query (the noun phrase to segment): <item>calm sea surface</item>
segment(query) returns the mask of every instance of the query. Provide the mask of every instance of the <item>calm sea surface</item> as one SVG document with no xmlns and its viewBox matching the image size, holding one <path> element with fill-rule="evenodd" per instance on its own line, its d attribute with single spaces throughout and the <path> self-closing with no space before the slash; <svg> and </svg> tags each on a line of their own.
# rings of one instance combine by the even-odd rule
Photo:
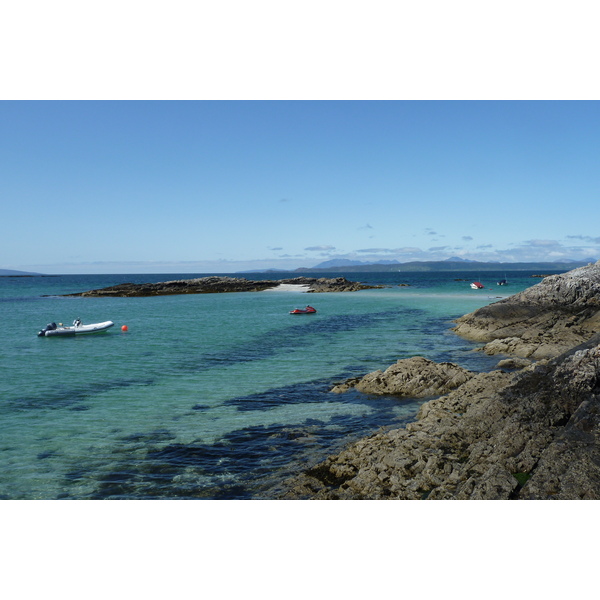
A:
<svg viewBox="0 0 600 600">
<path fill-rule="evenodd" d="M 347 293 L 306 294 L 294 291 L 192 295 L 146 298 L 65 298 L 60 295 L 132 281 L 138 283 L 193 278 L 203 274 L 111 275 L 80 275 L 36 277 L 0 277 L 0 309 L 4 326 L 0 357 L 0 499 L 257 499 L 270 497 L 282 480 L 381 427 L 398 427 L 414 418 L 421 402 L 349 393 L 338 395 L 327 392 L 336 381 L 387 367 L 399 359 L 419 355 L 438 361 L 452 361 L 474 370 L 488 370 L 499 360 L 473 351 L 475 345 L 451 334 L 452 319 L 540 282 L 530 272 L 488 273 L 396 273 L 343 273 L 350 280 L 391 286 L 384 289 Z M 113 320 L 116 326 L 104 334 L 71 338 L 37 338 L 37 331 L 51 321 L 69 324 L 78 317 L 85 323 Z M 319 310 L 316 315 L 289 315 L 290 310 L 310 303 Z M 294 278 L 298 273 L 251 274 L 248 279 Z M 469 281 L 480 278 L 487 289 L 470 290 Z M 510 285 L 499 287 L 495 283 L 506 276 Z"/>
</svg>

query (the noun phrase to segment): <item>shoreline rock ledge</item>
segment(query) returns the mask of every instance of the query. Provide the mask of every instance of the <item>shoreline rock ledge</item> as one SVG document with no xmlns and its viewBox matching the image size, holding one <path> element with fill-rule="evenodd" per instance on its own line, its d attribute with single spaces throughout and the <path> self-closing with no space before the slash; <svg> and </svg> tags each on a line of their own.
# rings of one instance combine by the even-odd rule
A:
<svg viewBox="0 0 600 600">
<path fill-rule="evenodd" d="M 523 358 L 540 359 L 553 357 L 587 340 L 596 332 L 600 331 L 600 261 L 563 274 L 546 277 L 539 283 L 515 295 L 483 307 L 456 320 L 456 327 L 452 330 L 462 337 L 475 341 L 487 342 L 483 349 L 488 354 L 508 354 Z"/>
<path fill-rule="evenodd" d="M 69 297 L 139 297 L 172 295 L 261 291 L 278 287 L 283 284 L 307 288 L 306 292 L 344 292 L 380 288 L 384 286 L 371 286 L 355 282 L 349 281 L 343 277 L 331 278 L 319 278 L 299 277 L 290 279 L 274 280 L 252 280 L 222 276 L 208 276 L 208 277 L 143 284 L 125 283 L 98 289 L 63 295 Z"/>
<path fill-rule="evenodd" d="M 382 372 L 379 370 L 368 374 L 363 377 L 352 378 L 341 384 L 335 386 L 331 391 L 335 393 L 343 393 L 349 389 L 354 388 L 365 394 L 388 395 L 393 395 L 401 397 L 424 398 L 439 396 L 447 393 L 457 388 L 473 377 L 475 374 L 457 365 L 448 362 L 438 363 L 419 356 L 406 359 L 402 359 Z"/>
<path fill-rule="evenodd" d="M 423 403 L 415 421 L 403 427 L 379 432 L 352 444 L 345 449 L 282 483 L 272 495 L 282 499 L 600 499 L 600 262 L 560 275 L 549 277 L 526 291 L 458 319 L 457 333 L 486 342 L 503 341 L 503 353 L 527 356 L 538 361 L 512 373 L 499 369 L 486 373 L 461 374 L 465 381 L 444 395 Z M 404 384 L 415 394 L 414 382 L 418 379 L 409 365 L 404 365 L 395 378 L 377 372 L 358 381 L 381 380 L 384 389 L 395 380 L 394 392 L 401 395 Z M 432 366 L 423 364 L 422 385 L 426 385 Z"/>
</svg>

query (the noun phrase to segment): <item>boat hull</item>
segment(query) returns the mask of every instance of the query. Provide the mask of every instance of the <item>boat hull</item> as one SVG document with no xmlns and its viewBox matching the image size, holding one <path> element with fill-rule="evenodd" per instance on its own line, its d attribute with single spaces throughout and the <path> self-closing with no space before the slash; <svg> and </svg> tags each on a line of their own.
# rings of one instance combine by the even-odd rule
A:
<svg viewBox="0 0 600 600">
<path fill-rule="evenodd" d="M 61 327 L 43 332 L 45 337 L 70 337 L 82 335 L 87 335 L 101 333 L 105 332 L 115 325 L 112 321 L 108 321 L 104 322 L 85 325 L 66 327 Z"/>
</svg>

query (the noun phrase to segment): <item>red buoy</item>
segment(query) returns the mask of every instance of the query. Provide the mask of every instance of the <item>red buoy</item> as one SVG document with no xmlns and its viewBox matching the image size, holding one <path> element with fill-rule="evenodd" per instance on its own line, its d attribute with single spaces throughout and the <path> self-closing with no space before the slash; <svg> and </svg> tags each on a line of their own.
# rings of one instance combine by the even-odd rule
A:
<svg viewBox="0 0 600 600">
<path fill-rule="evenodd" d="M 128 331 L 128 329 L 127 325 L 123 325 L 121 328 L 122 331 L 124 332 Z"/>
</svg>

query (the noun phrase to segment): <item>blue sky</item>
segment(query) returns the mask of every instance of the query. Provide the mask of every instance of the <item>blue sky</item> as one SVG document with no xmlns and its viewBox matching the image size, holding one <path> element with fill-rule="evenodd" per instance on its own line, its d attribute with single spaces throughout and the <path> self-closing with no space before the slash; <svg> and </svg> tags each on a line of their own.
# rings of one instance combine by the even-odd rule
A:
<svg viewBox="0 0 600 600">
<path fill-rule="evenodd" d="M 338 257 L 359 260 L 441 260 L 454 256 L 478 260 L 529 261 L 600 258 L 600 104 L 591 101 L 6 101 L 0 103 L 0 152 L 3 210 L 0 267 L 49 273 L 224 272 L 263 268 L 298 268 Z"/>
</svg>

